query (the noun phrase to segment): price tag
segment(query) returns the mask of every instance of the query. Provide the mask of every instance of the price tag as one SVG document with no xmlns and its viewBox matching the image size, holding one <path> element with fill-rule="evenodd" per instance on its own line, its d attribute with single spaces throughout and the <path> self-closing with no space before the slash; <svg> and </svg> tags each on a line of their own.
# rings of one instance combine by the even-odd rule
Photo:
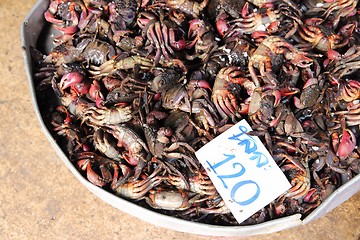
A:
<svg viewBox="0 0 360 240">
<path fill-rule="evenodd" d="M 277 165 L 272 157 L 258 137 L 245 134 L 252 130 L 246 120 L 243 120 L 232 127 L 198 150 L 195 154 L 206 170 L 215 187 L 238 222 L 242 222 L 275 199 L 291 187 L 286 177 Z"/>
</svg>

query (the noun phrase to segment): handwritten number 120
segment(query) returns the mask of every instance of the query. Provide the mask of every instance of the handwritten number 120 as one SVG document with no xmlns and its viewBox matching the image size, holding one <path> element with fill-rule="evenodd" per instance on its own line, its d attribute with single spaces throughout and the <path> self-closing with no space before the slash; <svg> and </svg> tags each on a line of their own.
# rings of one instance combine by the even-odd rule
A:
<svg viewBox="0 0 360 240">
<path fill-rule="evenodd" d="M 242 206 L 245 206 L 250 204 L 256 200 L 259 197 L 260 193 L 260 188 L 257 183 L 251 180 L 245 180 L 237 183 L 231 188 L 231 199 L 238 204 Z M 219 175 L 216 170 L 216 169 L 235 158 L 235 155 L 231 154 L 223 154 L 226 158 L 223 160 L 213 165 L 211 165 L 207 160 L 207 163 L 213 171 L 222 182 L 225 189 L 228 189 L 228 185 L 226 184 L 226 180 L 241 177 L 246 171 L 245 167 L 240 163 L 238 162 L 233 163 L 232 166 L 235 170 L 239 165 L 241 168 L 239 171 L 233 174 Z M 242 187 L 248 185 L 254 185 L 256 188 L 256 193 L 250 198 L 244 201 L 240 201 L 236 200 L 236 194 L 238 190 Z"/>
</svg>

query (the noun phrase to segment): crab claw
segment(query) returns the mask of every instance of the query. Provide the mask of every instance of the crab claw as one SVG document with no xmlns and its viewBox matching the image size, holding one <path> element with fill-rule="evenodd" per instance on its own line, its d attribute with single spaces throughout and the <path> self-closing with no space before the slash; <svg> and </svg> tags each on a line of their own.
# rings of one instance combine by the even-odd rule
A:
<svg viewBox="0 0 360 240">
<path fill-rule="evenodd" d="M 72 72 L 65 74 L 61 79 L 60 83 L 60 87 L 61 89 L 65 89 L 69 87 L 75 86 L 75 84 L 77 84 L 83 81 L 83 75 L 82 75 L 78 72 Z"/>
<path fill-rule="evenodd" d="M 77 161 L 77 164 L 78 168 L 82 170 L 83 171 L 85 171 L 86 170 L 88 165 L 90 162 L 90 160 L 88 159 L 84 159 Z"/>
<path fill-rule="evenodd" d="M 216 23 L 216 27 L 217 31 L 221 37 L 224 37 L 225 34 L 229 28 L 229 26 L 225 20 L 226 19 L 219 19 Z"/>
<path fill-rule="evenodd" d="M 252 40 L 253 38 L 256 43 L 261 43 L 265 38 L 269 36 L 269 34 L 267 32 L 263 31 L 255 31 L 251 34 Z"/>
<path fill-rule="evenodd" d="M 280 103 L 282 95 L 280 90 L 274 88 L 274 86 L 270 85 L 266 85 L 262 87 L 261 90 L 264 91 L 263 96 L 267 95 L 271 95 L 274 96 L 274 107 L 278 106 L 279 102 Z"/>
<path fill-rule="evenodd" d="M 174 29 L 171 28 L 169 31 L 169 37 L 170 45 L 176 50 L 181 50 L 185 48 L 186 46 L 186 42 L 184 38 L 185 37 L 181 37 L 183 38 L 177 41 L 176 40 L 175 33 Z"/>
<path fill-rule="evenodd" d="M 86 94 L 89 92 L 90 84 L 91 83 L 85 82 L 81 82 L 76 84 L 71 88 L 79 95 Z"/>
<path fill-rule="evenodd" d="M 318 82 L 317 78 L 309 78 L 305 83 L 303 87 L 303 89 L 307 88 L 313 85 L 317 85 L 318 83 Z"/>
<path fill-rule="evenodd" d="M 193 35 L 200 26 L 203 25 L 203 21 L 199 19 L 194 19 L 189 22 L 189 26 L 188 37 L 193 37 Z"/>
<path fill-rule="evenodd" d="M 337 60 L 341 59 L 341 54 L 338 52 L 332 49 L 328 49 L 327 55 L 329 60 Z"/>
<path fill-rule="evenodd" d="M 354 134 L 351 130 L 347 129 L 344 129 L 342 135 L 340 143 L 336 154 L 341 158 L 345 158 L 349 156 L 352 153 L 356 146 L 356 138 Z"/>
<path fill-rule="evenodd" d="M 315 188 L 311 188 L 308 192 L 303 199 L 303 201 L 307 203 L 311 203 L 316 201 L 318 197 L 317 193 L 316 195 L 317 189 Z"/>
<path fill-rule="evenodd" d="M 194 38 L 194 40 L 193 40 L 186 45 L 186 48 L 189 49 L 193 47 L 197 42 L 201 33 L 199 35 L 199 31 L 201 32 L 201 28 L 204 28 L 205 26 L 204 22 L 202 20 L 198 19 L 194 19 L 189 22 L 188 38 Z"/>
<path fill-rule="evenodd" d="M 328 58 L 324 60 L 323 63 L 323 67 L 325 68 L 329 65 L 330 61 L 330 59 Z"/>
<path fill-rule="evenodd" d="M 189 85 L 194 85 L 194 86 L 203 88 L 207 89 L 211 91 L 211 88 L 209 84 L 206 80 L 190 80 L 189 83 Z"/>
<path fill-rule="evenodd" d="M 269 87 L 266 85 L 262 87 L 262 90 L 266 92 L 263 93 L 263 96 L 267 95 L 271 95 L 274 96 L 274 107 L 278 106 L 279 102 L 280 104 L 281 98 L 282 96 L 280 91 L 276 89 L 266 89 Z"/>
<path fill-rule="evenodd" d="M 104 98 L 104 97 L 100 90 L 100 86 L 98 82 L 99 81 L 94 80 L 92 84 L 90 85 L 89 92 L 90 98 L 96 102 L 96 106 L 99 108 L 101 108 L 103 104 Z"/>
<path fill-rule="evenodd" d="M 87 177 L 90 182 L 97 186 L 102 187 L 106 185 L 108 183 L 103 179 L 91 168 L 91 164 L 88 164 L 87 167 Z"/>
<path fill-rule="evenodd" d="M 283 87 L 285 88 L 281 88 L 279 89 L 281 96 L 291 96 L 296 94 L 300 92 L 300 89 L 291 87 Z"/>
<path fill-rule="evenodd" d="M 284 55 L 286 55 L 285 57 L 290 60 L 291 63 L 299 67 L 304 68 L 310 67 L 312 65 L 313 61 L 312 59 L 307 57 L 302 53 L 289 52 Z"/>
<path fill-rule="evenodd" d="M 301 103 L 300 99 L 298 97 L 294 97 L 294 103 L 295 107 L 299 109 L 303 109 L 304 107 Z"/>
<path fill-rule="evenodd" d="M 350 87 L 354 87 L 360 89 L 360 82 L 359 82 L 356 80 L 350 80 L 346 83 L 349 84 Z"/>
<path fill-rule="evenodd" d="M 282 114 L 279 114 L 276 118 L 269 122 L 269 126 L 271 127 L 275 127 L 279 122 L 282 116 Z"/>
<path fill-rule="evenodd" d="M 216 22 L 216 27 L 217 31 L 221 37 L 224 37 L 225 33 L 228 31 L 229 27 L 229 25 L 226 20 L 227 16 L 226 13 L 221 13 L 223 14 L 220 14 L 217 21 Z"/>
<path fill-rule="evenodd" d="M 246 2 L 243 7 L 241 12 L 241 16 L 244 18 L 246 18 L 249 14 L 249 2 Z"/>
<path fill-rule="evenodd" d="M 55 18 L 53 14 L 49 11 L 46 11 L 44 14 L 44 16 L 45 20 L 51 23 L 58 24 L 62 24 L 63 22 L 64 21 Z"/>
<path fill-rule="evenodd" d="M 66 88 L 71 87 L 71 90 L 73 90 L 79 95 L 83 94 L 87 94 L 89 90 L 90 86 L 91 85 L 87 82 L 83 81 L 83 75 L 77 72 L 71 72 L 64 75 L 63 76 L 61 80 L 59 85 L 61 90 L 65 90 Z"/>
<path fill-rule="evenodd" d="M 280 25 L 280 21 L 275 21 L 271 23 L 270 23 L 268 27 L 266 28 L 267 30 L 268 31 L 272 33 L 278 31 Z"/>
<path fill-rule="evenodd" d="M 86 152 L 91 150 L 88 144 L 84 143 L 82 145 L 82 149 L 85 153 Z"/>
<path fill-rule="evenodd" d="M 138 158 L 134 156 L 130 153 L 128 152 L 124 152 L 123 155 L 123 157 L 128 163 L 129 164 L 132 166 L 137 166 L 139 162 Z"/>
<path fill-rule="evenodd" d="M 274 103 L 274 107 L 278 106 L 279 102 L 280 104 L 281 98 L 281 92 L 278 90 L 274 90 L 276 91 L 272 91 L 274 92 L 272 93 L 275 98 Z"/>
</svg>

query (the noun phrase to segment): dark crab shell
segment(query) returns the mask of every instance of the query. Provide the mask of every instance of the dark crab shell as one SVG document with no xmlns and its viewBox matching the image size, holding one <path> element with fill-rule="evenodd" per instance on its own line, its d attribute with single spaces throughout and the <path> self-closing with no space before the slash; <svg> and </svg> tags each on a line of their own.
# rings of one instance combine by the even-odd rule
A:
<svg viewBox="0 0 360 240">
<path fill-rule="evenodd" d="M 64 163 L 74 175 L 88 190 L 107 203 L 120 210 L 150 223 L 166 228 L 179 231 L 196 234 L 214 236 L 247 236 L 271 233 L 302 225 L 321 217 L 345 201 L 360 190 L 360 174 L 349 181 L 336 190 L 316 209 L 309 215 L 305 219 L 301 220 L 301 215 L 297 214 L 290 216 L 250 226 L 219 226 L 193 222 L 162 214 L 142 207 L 119 197 L 90 183 L 87 179 L 84 178 L 70 161 L 52 136 L 45 121 L 44 110 L 35 92 L 35 80 L 33 76 L 34 71 L 30 51 L 30 47 L 43 47 L 42 51 L 53 47 L 50 38 L 51 33 L 46 26 L 43 15 L 47 8 L 48 4 L 48 0 L 39 0 L 29 13 L 22 25 L 21 29 L 21 33 L 25 65 L 31 92 L 34 109 L 44 133 Z"/>
</svg>

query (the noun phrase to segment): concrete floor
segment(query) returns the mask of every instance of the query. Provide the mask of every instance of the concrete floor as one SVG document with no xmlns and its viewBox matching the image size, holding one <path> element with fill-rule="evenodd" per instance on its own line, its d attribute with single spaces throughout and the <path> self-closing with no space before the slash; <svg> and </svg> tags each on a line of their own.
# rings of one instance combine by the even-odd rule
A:
<svg viewBox="0 0 360 240">
<path fill-rule="evenodd" d="M 192 235 L 156 227 L 150 224 L 126 214 L 105 203 L 89 192 L 69 171 L 52 148 L 42 131 L 32 106 L 29 89 L 22 58 L 20 38 L 20 24 L 37 0 L 22 1 L 0 0 L 0 127 L 0 154 L 1 158 L 0 177 L 1 184 L 0 193 L 0 239 L 7 239 L 140 239 L 194 239 L 208 239 L 207 237 Z M 358 193 L 324 217 L 307 225 L 268 235 L 247 238 L 250 239 L 349 239 L 358 240 L 360 236 L 360 191 Z M 213 239 L 239 239 L 238 238 L 215 238 Z"/>
</svg>

